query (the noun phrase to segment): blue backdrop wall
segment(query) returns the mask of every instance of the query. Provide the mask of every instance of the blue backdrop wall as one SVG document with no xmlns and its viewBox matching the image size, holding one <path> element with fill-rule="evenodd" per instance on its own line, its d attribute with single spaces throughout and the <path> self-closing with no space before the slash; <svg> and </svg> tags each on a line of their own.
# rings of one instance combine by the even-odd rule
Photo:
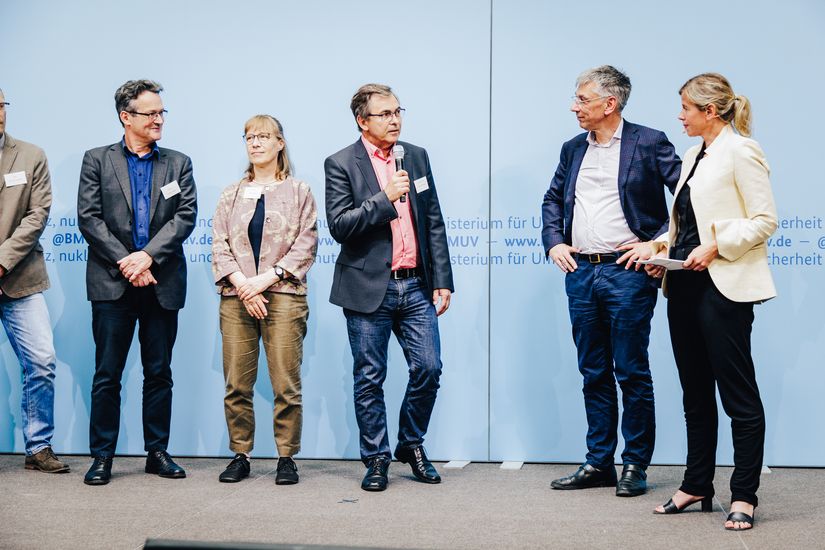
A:
<svg viewBox="0 0 825 550">
<path fill-rule="evenodd" d="M 125 79 L 147 77 L 162 82 L 168 116 L 162 144 L 192 156 L 199 193 L 198 225 L 185 247 L 190 260 L 189 288 L 173 362 L 175 388 L 170 452 L 181 455 L 229 455 L 222 405 L 223 385 L 217 307 L 209 262 L 211 218 L 220 190 L 240 176 L 245 165 L 242 124 L 252 114 L 267 112 L 281 119 L 299 178 L 309 182 L 320 208 L 318 261 L 310 273 L 310 328 L 305 344 L 303 457 L 358 457 L 357 429 L 352 408 L 351 361 L 342 312 L 327 301 L 338 246 L 330 238 L 323 215 L 323 158 L 358 138 L 347 103 L 358 85 L 375 80 L 393 85 L 406 109 L 403 138 L 428 148 L 448 227 L 457 289 L 451 309 L 441 320 L 445 374 L 426 446 L 435 459 L 580 461 L 584 454 L 585 420 L 561 274 L 542 260 L 539 208 L 563 142 L 580 131 L 568 109 L 576 75 L 583 69 L 608 62 L 626 70 L 634 84 L 625 118 L 666 131 L 680 153 L 693 143 L 680 132 L 678 87 L 690 76 L 710 69 L 724 73 L 755 105 L 755 136 L 768 154 L 781 224 L 769 247 L 780 297 L 756 308 L 754 353 L 768 421 L 766 464 L 825 466 L 825 442 L 809 433 L 825 416 L 823 265 L 825 189 L 814 163 L 818 140 L 806 130 L 816 122 L 816 95 L 825 82 L 818 65 L 825 50 L 825 5 L 815 0 L 776 3 L 733 0 L 716 5 L 710 21 L 679 4 L 640 0 L 621 10 L 607 0 L 586 2 L 428 0 L 369 12 L 353 1 L 146 2 L 140 5 L 89 1 L 71 3 L 12 0 L 2 6 L 3 58 L 0 79 L 9 107 L 7 132 L 44 148 L 50 160 L 55 200 L 43 239 L 53 288 L 47 292 L 58 356 L 55 446 L 59 452 L 86 453 L 94 353 L 84 279 L 86 247 L 77 231 L 75 201 L 82 152 L 121 138 L 111 96 Z M 661 299 L 655 316 L 650 350 L 657 402 L 657 463 L 682 463 L 686 452 L 680 393 Z M 20 423 L 20 368 L 3 333 L 0 337 L 0 452 L 23 451 Z M 119 453 L 143 453 L 140 411 L 142 374 L 135 346 L 125 373 Z M 272 456 L 271 391 L 263 368 L 256 392 L 256 456 Z M 393 343 L 386 391 L 393 434 L 407 373 L 401 350 Z M 721 421 L 719 462 L 731 462 L 730 433 Z"/>
</svg>

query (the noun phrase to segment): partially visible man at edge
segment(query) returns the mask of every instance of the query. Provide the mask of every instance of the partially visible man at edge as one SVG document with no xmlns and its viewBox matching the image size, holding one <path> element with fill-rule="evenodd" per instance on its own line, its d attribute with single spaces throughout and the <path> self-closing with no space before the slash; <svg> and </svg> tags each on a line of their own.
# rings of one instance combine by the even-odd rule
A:
<svg viewBox="0 0 825 550">
<path fill-rule="evenodd" d="M 0 89 L 0 172 L 3 178 L 0 185 L 0 314 L 7 336 L 23 370 L 22 407 L 22 424 L 26 458 L 24 464 L 26 469 L 54 473 L 66 473 L 71 469 L 54 455 L 51 442 L 54 432 L 54 384 L 56 361 L 50 318 L 43 292 L 50 286 L 43 254 L 39 239 L 46 225 L 52 201 L 50 176 L 46 157 L 42 149 L 32 144 L 13 138 L 5 132 L 8 102 Z"/>
</svg>

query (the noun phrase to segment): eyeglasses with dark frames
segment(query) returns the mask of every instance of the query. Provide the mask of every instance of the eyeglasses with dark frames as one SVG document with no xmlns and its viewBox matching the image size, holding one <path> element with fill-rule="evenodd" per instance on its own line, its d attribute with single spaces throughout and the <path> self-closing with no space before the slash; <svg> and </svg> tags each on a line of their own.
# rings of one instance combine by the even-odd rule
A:
<svg viewBox="0 0 825 550">
<path fill-rule="evenodd" d="M 367 114 L 367 117 L 374 117 L 383 122 L 389 122 L 394 117 L 401 119 L 406 109 L 400 107 L 393 111 L 385 111 L 381 113 L 374 114 L 370 113 Z"/>
<path fill-rule="evenodd" d="M 128 113 L 134 115 L 139 115 L 147 117 L 150 121 L 155 122 L 158 118 L 165 119 L 168 115 L 168 110 L 164 109 L 158 112 L 153 112 L 145 113 L 134 111 L 125 111 Z"/>
</svg>

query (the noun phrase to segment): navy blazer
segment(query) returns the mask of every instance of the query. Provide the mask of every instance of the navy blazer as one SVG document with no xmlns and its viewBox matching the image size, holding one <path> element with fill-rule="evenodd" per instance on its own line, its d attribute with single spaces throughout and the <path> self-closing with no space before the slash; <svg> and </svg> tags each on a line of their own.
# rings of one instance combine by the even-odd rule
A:
<svg viewBox="0 0 825 550">
<path fill-rule="evenodd" d="M 327 221 L 332 237 L 342 245 L 336 261 L 330 299 L 331 303 L 362 313 L 373 313 L 384 299 L 389 281 L 392 261 L 392 235 L 389 222 L 398 216 L 395 208 L 381 188 L 366 149 L 360 137 L 355 143 L 328 157 L 325 162 L 326 193 L 325 197 Z M 411 207 L 418 249 L 418 267 L 429 294 L 436 288 L 454 290 L 451 265 L 445 227 L 427 153 L 423 148 L 400 141 L 405 150 L 404 166 L 409 175 L 411 186 L 408 198 Z M 418 193 L 413 182 L 422 177 L 427 177 L 428 189 Z"/>
<path fill-rule="evenodd" d="M 117 261 L 135 251 L 132 234 L 133 217 L 131 187 L 127 162 L 121 143 L 89 150 L 84 155 L 78 191 L 78 226 L 89 246 L 86 275 L 87 297 L 90 301 L 118 300 L 125 292 L 130 283 L 120 274 Z M 159 303 L 164 309 L 177 310 L 184 306 L 186 294 L 186 266 L 183 243 L 196 226 L 197 201 L 191 161 L 188 156 L 174 150 L 159 148 L 159 155 L 154 161 L 151 197 L 149 243 L 143 248 L 153 259 L 151 271 L 157 282 L 154 288 Z M 180 192 L 166 200 L 159 189 L 172 181 L 178 181 Z"/>
<path fill-rule="evenodd" d="M 669 216 L 664 190 L 669 189 L 672 195 L 678 182 L 681 168 L 681 161 L 664 132 L 625 121 L 622 133 L 618 181 L 620 203 L 630 230 L 642 241 L 653 240 L 667 231 Z M 585 132 L 564 143 L 561 150 L 560 161 L 542 204 L 542 241 L 545 252 L 562 242 L 572 246 L 572 224 L 575 196 L 575 187 L 580 167 L 588 145 Z"/>
</svg>

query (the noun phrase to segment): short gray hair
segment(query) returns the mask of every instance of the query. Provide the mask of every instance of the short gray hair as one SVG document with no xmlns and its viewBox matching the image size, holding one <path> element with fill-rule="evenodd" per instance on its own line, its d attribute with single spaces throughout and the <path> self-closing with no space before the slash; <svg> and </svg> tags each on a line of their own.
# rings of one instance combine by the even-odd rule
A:
<svg viewBox="0 0 825 550">
<path fill-rule="evenodd" d="M 630 95 L 631 89 L 631 83 L 629 77 L 624 73 L 618 69 L 610 65 L 605 65 L 589 69 L 580 74 L 576 81 L 576 88 L 591 82 L 596 85 L 596 92 L 601 96 L 612 96 L 616 98 L 618 103 L 618 110 L 621 112 L 626 105 Z"/>
<path fill-rule="evenodd" d="M 367 120 L 368 110 L 368 103 L 372 95 L 391 96 L 398 98 L 389 86 L 380 84 L 370 83 L 360 87 L 353 96 L 350 104 L 351 110 L 357 122 L 358 116 Z M 358 127 L 359 133 L 361 130 L 360 125 Z"/>
<path fill-rule="evenodd" d="M 118 118 L 120 117 L 120 113 L 124 111 L 129 111 L 133 108 L 132 104 L 137 98 L 141 94 L 146 91 L 159 94 L 163 89 L 162 85 L 158 82 L 146 79 L 129 80 L 118 88 L 114 96 Z"/>
</svg>

